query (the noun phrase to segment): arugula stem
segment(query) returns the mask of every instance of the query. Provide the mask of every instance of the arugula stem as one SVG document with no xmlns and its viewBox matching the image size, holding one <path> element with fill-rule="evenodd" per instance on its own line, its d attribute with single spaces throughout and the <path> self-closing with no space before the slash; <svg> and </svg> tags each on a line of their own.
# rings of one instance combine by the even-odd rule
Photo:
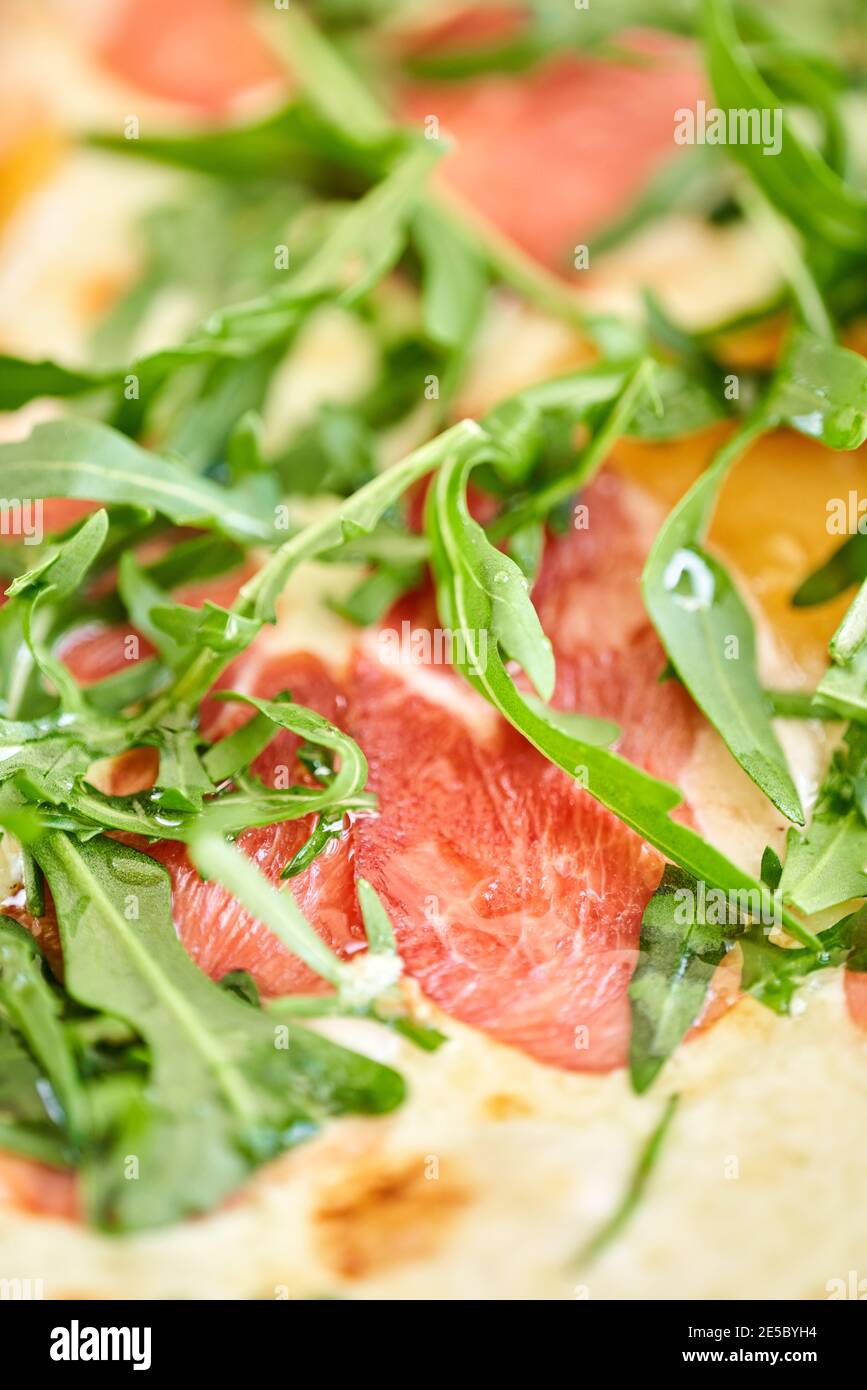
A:
<svg viewBox="0 0 867 1390">
<path fill-rule="evenodd" d="M 594 1260 L 620 1233 L 639 1203 L 646 1187 L 673 1119 L 680 1097 L 675 1094 L 669 1097 L 661 1116 L 642 1148 L 622 1199 L 612 1214 L 596 1233 L 583 1247 L 578 1257 L 578 1263 L 587 1264 Z"/>
<path fill-rule="evenodd" d="M 329 122 L 360 142 L 382 140 L 394 133 L 395 125 L 361 79 L 299 6 L 284 3 L 277 14 L 257 11 L 255 21 L 264 40 L 282 63 L 286 66 Z"/>
<path fill-rule="evenodd" d="M 787 719 L 818 720 L 829 722 L 842 722 L 842 717 L 839 712 L 824 704 L 812 692 L 766 689 L 765 694 L 769 700 L 775 717 Z"/>
</svg>

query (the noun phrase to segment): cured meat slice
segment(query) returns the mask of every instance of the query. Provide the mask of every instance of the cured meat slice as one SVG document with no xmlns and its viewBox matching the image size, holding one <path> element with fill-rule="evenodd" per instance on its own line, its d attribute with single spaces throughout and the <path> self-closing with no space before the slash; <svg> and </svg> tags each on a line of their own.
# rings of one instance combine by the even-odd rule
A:
<svg viewBox="0 0 867 1390">
<path fill-rule="evenodd" d="M 115 74 L 155 95 L 215 113 L 225 109 L 233 100 L 258 85 L 281 76 L 280 67 L 257 34 L 250 16 L 252 7 L 243 0 L 187 0 L 180 6 L 172 0 L 150 0 L 145 6 L 134 0 L 125 0 L 116 8 L 101 45 L 101 58 Z"/>
<path fill-rule="evenodd" d="M 356 862 L 387 902 L 408 969 L 441 1008 L 548 1063 L 571 1069 L 604 1070 L 624 1063 L 630 1027 L 626 989 L 634 965 L 643 908 L 661 876 L 663 859 L 589 796 L 579 783 L 549 763 L 447 670 L 384 662 L 385 644 L 374 638 L 359 655 L 350 685 L 350 728 L 368 756 L 381 812 L 355 827 Z M 622 726 L 622 751 L 649 770 L 673 780 L 690 753 L 699 715 L 677 682 L 658 682 L 665 658 L 637 603 L 637 582 L 646 538 L 621 483 L 606 476 L 587 495 L 592 527 L 551 541 L 536 597 L 559 661 L 555 705 L 613 719 Z"/>
<path fill-rule="evenodd" d="M 851 1019 L 862 1029 L 867 1031 L 867 973 L 861 971 L 847 970 L 844 975 L 845 995 L 848 1009 Z"/>
<path fill-rule="evenodd" d="M 427 81 L 407 85 L 401 94 L 401 113 L 419 123 L 433 116 L 457 146 L 444 162 L 443 176 L 465 199 L 532 255 L 562 272 L 572 268 L 575 244 L 583 244 L 637 196 L 655 169 L 678 151 L 673 138 L 675 109 L 693 106 L 702 93 L 700 70 L 690 45 L 659 34 L 645 33 L 627 38 L 638 50 L 635 61 L 613 62 L 561 53 L 522 73 L 492 73 L 462 81 Z M 464 21 L 462 28 L 429 33 L 425 43 L 433 49 L 470 41 L 478 21 Z"/>
<path fill-rule="evenodd" d="M 42 1216 L 75 1220 L 79 1213 L 76 1179 L 73 1174 L 6 1153 L 0 1153 L 0 1208 L 5 1204 Z"/>
<path fill-rule="evenodd" d="M 371 785 L 380 798 L 380 814 L 355 827 L 358 870 L 372 881 L 388 907 L 407 968 L 442 1009 L 545 1061 L 569 1068 L 605 1069 L 623 1062 L 628 1028 L 626 988 L 631 974 L 643 907 L 662 874 L 662 860 L 565 774 L 548 763 L 517 734 L 496 719 L 487 739 L 456 713 L 450 701 L 440 703 L 365 655 L 356 666 L 353 684 L 353 731 L 366 749 L 371 766 Z"/>
</svg>

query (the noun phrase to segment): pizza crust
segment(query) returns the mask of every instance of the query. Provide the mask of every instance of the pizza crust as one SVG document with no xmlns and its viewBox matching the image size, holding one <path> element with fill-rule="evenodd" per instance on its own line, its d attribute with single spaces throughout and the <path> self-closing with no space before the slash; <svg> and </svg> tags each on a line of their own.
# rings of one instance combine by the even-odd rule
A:
<svg viewBox="0 0 867 1390">
<path fill-rule="evenodd" d="M 545 1067 L 419 1003 L 420 1012 L 449 1037 L 439 1053 L 423 1054 L 389 1031 L 356 1021 L 334 1020 L 321 1027 L 329 1036 L 399 1067 L 411 1085 L 409 1101 L 389 1118 L 334 1120 L 320 1137 L 263 1170 L 221 1210 L 179 1226 L 135 1237 L 106 1237 L 76 1224 L 0 1204 L 0 1277 L 42 1280 L 51 1298 L 311 1298 L 332 1295 L 379 1299 L 820 1298 L 867 1259 L 867 1212 L 861 1199 L 867 1110 L 867 1038 L 847 1017 L 839 970 L 812 976 L 784 1019 L 746 998 L 677 1053 L 648 1096 L 632 1095 L 625 1073 L 581 1075 Z M 142 201 L 163 191 L 162 177 L 104 159 L 75 156 L 19 215 L 5 234 L 0 335 L 4 349 L 75 357 L 90 326 L 73 291 L 87 285 L 96 260 L 130 274 L 131 228 Z M 586 360 L 586 351 L 570 333 L 502 295 L 496 299 L 464 401 L 476 411 L 525 382 Z M 746 867 L 755 868 L 765 842 L 779 845 L 782 828 L 710 731 L 699 740 L 686 783 L 708 834 Z M 326 609 L 311 619 L 313 593 L 349 587 L 355 574 L 347 567 L 308 566 L 298 572 L 282 602 L 280 627 L 268 638 L 269 649 L 300 645 L 341 662 L 355 634 Z M 578 1254 L 616 1207 L 642 1144 L 675 1090 L 682 1099 L 647 1193 L 623 1234 L 589 1266 Z M 64 253 L 64 288 L 40 280 L 38 250 L 47 213 L 93 228 L 93 207 L 110 198 L 115 213 L 102 242 L 78 235 L 79 255 Z M 802 790 L 815 786 L 824 753 L 823 733 L 811 725 L 785 735 Z M 703 284 L 743 284 L 727 242 L 724 275 L 713 275 L 705 240 L 693 246 L 704 273 L 691 292 L 692 313 Z M 779 652 L 764 673 L 794 679 L 791 657 Z M 691 250 L 679 231 L 678 277 Z M 27 313 L 13 285 L 20 276 L 29 296 Z M 502 341 L 511 343 L 505 380 Z"/>
</svg>

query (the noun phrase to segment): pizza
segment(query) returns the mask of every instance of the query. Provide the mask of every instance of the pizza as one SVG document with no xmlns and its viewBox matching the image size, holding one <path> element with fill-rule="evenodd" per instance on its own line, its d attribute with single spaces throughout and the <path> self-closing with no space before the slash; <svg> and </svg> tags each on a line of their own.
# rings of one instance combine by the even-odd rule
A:
<svg viewBox="0 0 867 1390">
<path fill-rule="evenodd" d="M 0 1283 L 13 1297 L 169 1299 L 569 1300 L 858 1298 L 867 1245 L 859 1160 L 867 1127 L 867 601 L 860 448 L 867 437 L 864 265 L 867 199 L 846 153 L 857 132 L 858 59 L 845 6 L 810 38 L 780 8 L 760 5 L 749 33 L 726 0 L 705 0 L 700 24 L 651 7 L 359 4 L 55 3 L 6 5 L 0 109 L 0 828 Z"/>
</svg>

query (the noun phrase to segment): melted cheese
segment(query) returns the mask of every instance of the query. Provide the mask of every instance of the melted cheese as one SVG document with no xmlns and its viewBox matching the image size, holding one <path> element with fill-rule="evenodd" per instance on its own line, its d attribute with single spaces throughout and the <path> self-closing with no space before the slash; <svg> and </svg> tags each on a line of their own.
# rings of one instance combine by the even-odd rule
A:
<svg viewBox="0 0 867 1390">
<path fill-rule="evenodd" d="M 335 1121 L 318 1140 L 266 1169 L 225 1209 L 192 1223 L 138 1237 L 108 1239 L 65 1222 L 9 1211 L 0 1212 L 0 1269 L 4 1277 L 44 1278 L 47 1297 L 304 1297 L 340 1293 L 366 1298 L 527 1299 L 700 1297 L 823 1298 L 831 1281 L 863 1267 L 867 1222 L 860 1199 L 867 1068 L 867 1038 L 846 1019 L 839 974 L 814 977 L 801 994 L 802 1009 L 786 1020 L 745 999 L 721 1022 L 676 1054 L 659 1086 L 642 1099 L 631 1094 L 623 1072 L 599 1077 L 550 1070 L 447 1019 L 437 1019 L 450 1041 L 431 1057 L 369 1024 L 332 1023 L 329 1035 L 400 1066 L 413 1089 L 407 1105 L 387 1119 Z M 589 1267 L 578 1253 L 618 1203 L 640 1147 L 672 1090 L 681 1094 L 680 1106 L 645 1198 L 621 1237 Z"/>
</svg>

